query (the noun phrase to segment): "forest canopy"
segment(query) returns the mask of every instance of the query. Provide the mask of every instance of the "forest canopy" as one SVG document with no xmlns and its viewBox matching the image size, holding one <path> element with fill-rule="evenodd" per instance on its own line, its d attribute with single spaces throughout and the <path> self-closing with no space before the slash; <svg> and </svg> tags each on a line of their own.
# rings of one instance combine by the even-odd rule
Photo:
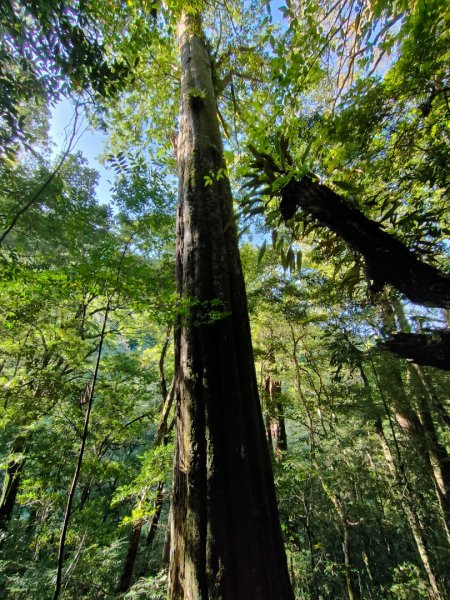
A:
<svg viewBox="0 0 450 600">
<path fill-rule="evenodd" d="M 450 324 L 449 196 L 450 150 L 450 10 L 444 0 L 232 0 L 183 2 L 179 0 L 5 0 L 0 13 L 0 598 L 25 599 L 315 600 L 445 600 L 450 594 Z M 99 173 L 79 149 L 86 122 L 106 141 L 97 151 L 111 175 L 110 201 L 98 197 Z M 68 106 L 66 140 L 56 147 L 50 133 L 55 106 Z"/>
</svg>

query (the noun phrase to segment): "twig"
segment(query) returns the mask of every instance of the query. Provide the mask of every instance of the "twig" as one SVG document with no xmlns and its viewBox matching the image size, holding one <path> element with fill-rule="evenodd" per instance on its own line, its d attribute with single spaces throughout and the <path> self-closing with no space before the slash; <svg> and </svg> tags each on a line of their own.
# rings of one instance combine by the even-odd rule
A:
<svg viewBox="0 0 450 600">
<path fill-rule="evenodd" d="M 50 174 L 42 185 L 16 214 L 9 225 L 0 237 L 0 246 L 5 239 L 16 225 L 20 217 L 31 207 L 50 184 L 61 169 L 69 154 L 78 142 L 84 131 L 77 138 L 78 131 L 79 131 L 77 127 L 79 114 L 78 113 L 78 106 L 76 106 L 75 111 L 73 130 L 65 151 L 63 152 L 62 156 L 54 170 Z"/>
</svg>

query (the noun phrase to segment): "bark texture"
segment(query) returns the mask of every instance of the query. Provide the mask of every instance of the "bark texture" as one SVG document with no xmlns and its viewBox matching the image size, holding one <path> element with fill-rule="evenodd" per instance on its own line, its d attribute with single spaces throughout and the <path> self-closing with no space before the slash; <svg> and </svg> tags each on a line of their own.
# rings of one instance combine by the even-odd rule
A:
<svg viewBox="0 0 450 600">
<path fill-rule="evenodd" d="M 293 217 L 298 208 L 302 209 L 338 235 L 364 256 L 367 264 L 369 276 L 373 280 L 375 289 L 381 289 L 385 283 L 389 283 L 406 295 L 412 301 L 423 305 L 450 308 L 450 276 L 430 265 L 423 262 L 399 240 L 382 229 L 380 225 L 366 217 L 361 211 L 349 205 L 346 201 L 327 186 L 313 181 L 311 177 L 305 176 L 299 181 L 290 181 L 281 191 L 280 213 L 285 221 Z"/>
<path fill-rule="evenodd" d="M 398 333 L 394 335 L 388 340 L 383 342 L 382 346 L 402 357 L 409 359 L 422 366 L 432 366 L 443 370 L 450 371 L 450 330 L 437 330 L 426 333 Z"/>
<path fill-rule="evenodd" d="M 177 274 L 179 293 L 188 306 L 176 333 L 176 432 L 174 482 L 172 504 L 169 598 L 189 600 L 289 600 L 293 598 L 281 533 L 270 459 L 258 395 L 250 335 L 245 292 L 234 223 L 231 194 L 228 179 L 221 176 L 225 167 L 212 82 L 210 59 L 201 35 L 199 18 L 183 15 L 179 29 L 182 75 L 182 103 L 178 149 L 179 175 L 179 203 L 177 219 Z M 213 179 L 212 185 L 205 185 L 205 175 Z"/>
</svg>

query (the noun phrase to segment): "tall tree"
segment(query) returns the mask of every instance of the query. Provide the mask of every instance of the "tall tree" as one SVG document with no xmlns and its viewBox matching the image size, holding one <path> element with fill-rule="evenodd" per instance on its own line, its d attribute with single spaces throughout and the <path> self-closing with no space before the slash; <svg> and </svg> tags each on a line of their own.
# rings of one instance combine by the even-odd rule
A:
<svg viewBox="0 0 450 600">
<path fill-rule="evenodd" d="M 282 540 L 270 459 L 258 395 L 253 359 L 245 291 L 234 224 L 230 186 L 226 174 L 212 78 L 211 62 L 202 31 L 200 14 L 183 12 L 178 29 L 182 76 L 182 103 L 177 151 L 179 170 L 179 203 L 177 217 L 177 277 L 179 294 L 189 305 L 188 315 L 179 324 L 176 336 L 176 441 L 173 496 L 169 596 L 172 600 L 181 599 L 234 598 L 258 600 L 293 597 Z M 212 185 L 206 186 L 206 178 L 211 172 L 215 175 Z"/>
</svg>

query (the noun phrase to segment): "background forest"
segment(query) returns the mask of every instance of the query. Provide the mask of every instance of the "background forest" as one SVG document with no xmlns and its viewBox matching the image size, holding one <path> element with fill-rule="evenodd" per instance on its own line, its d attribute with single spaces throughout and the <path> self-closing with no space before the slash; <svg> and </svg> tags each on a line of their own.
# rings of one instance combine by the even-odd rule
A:
<svg viewBox="0 0 450 600">
<path fill-rule="evenodd" d="M 292 0 L 285 3 L 251 0 L 192 1 L 188 9 L 202 14 L 227 167 L 203 176 L 205 189 L 228 177 L 233 191 L 260 396 L 271 455 L 290 577 L 296 599 L 445 599 L 450 597 L 450 371 L 448 214 L 450 123 L 450 11 L 445 0 Z M 7 599 L 161 599 L 166 597 L 174 418 L 174 331 L 190 309 L 177 293 L 175 271 L 177 140 L 181 69 L 177 53 L 176 24 L 186 3 L 143 0 L 8 0 L 1 2 L 0 87 L 0 597 Z M 107 136 L 102 159 L 113 175 L 110 203 L 96 196 L 98 174 L 76 148 L 87 122 Z M 48 134 L 52 110 L 63 99 L 73 111 L 64 146 L 56 151 Z M 211 323 L 223 318 L 220 303 L 206 308 Z M 204 89 L 189 89 L 192 106 L 202 105 Z"/>
</svg>

